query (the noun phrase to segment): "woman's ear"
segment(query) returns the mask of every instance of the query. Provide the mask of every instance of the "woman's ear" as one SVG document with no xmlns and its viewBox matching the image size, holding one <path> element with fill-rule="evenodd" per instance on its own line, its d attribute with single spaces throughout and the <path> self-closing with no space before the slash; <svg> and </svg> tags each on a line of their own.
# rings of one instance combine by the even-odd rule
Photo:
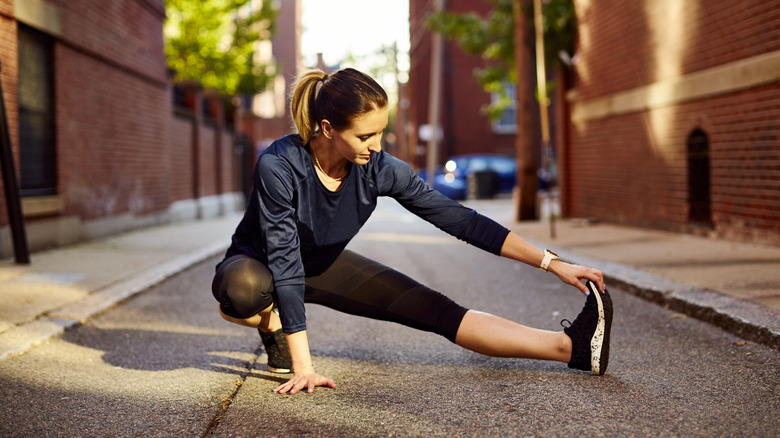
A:
<svg viewBox="0 0 780 438">
<path fill-rule="evenodd" d="M 320 127 L 321 131 L 326 138 L 331 139 L 333 136 L 333 128 L 329 121 L 325 119 L 323 119 L 320 124 Z"/>
</svg>

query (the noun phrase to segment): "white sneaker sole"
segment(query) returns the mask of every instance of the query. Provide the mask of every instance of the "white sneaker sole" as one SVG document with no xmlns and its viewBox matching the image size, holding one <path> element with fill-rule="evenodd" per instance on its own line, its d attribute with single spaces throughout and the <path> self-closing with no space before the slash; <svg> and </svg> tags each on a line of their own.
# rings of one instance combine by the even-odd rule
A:
<svg viewBox="0 0 780 438">
<path fill-rule="evenodd" d="M 591 293 L 595 295 L 598 307 L 598 321 L 597 326 L 591 339 L 591 368 L 592 372 L 598 375 L 602 375 L 601 368 L 601 359 L 602 349 L 604 342 L 606 326 L 606 320 L 604 306 L 600 291 L 598 289 L 595 283 L 587 282 Z"/>
</svg>

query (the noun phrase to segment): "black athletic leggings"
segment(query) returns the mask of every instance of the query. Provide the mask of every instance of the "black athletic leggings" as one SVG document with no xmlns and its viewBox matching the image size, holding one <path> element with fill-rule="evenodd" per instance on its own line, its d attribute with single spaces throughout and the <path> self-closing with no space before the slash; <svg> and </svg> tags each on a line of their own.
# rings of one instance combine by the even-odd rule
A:
<svg viewBox="0 0 780 438">
<path fill-rule="evenodd" d="M 424 286 L 397 271 L 346 249 L 328 270 L 319 276 L 306 278 L 305 302 L 319 304 L 350 314 L 399 323 L 414 328 L 439 334 L 454 342 L 461 321 L 468 309 L 457 304 L 442 294 Z M 212 284 L 212 291 L 224 314 L 238 318 L 245 318 L 255 315 L 272 304 L 275 298 L 272 275 L 266 266 L 254 259 L 243 255 L 236 255 L 224 261 L 218 268 Z"/>
</svg>

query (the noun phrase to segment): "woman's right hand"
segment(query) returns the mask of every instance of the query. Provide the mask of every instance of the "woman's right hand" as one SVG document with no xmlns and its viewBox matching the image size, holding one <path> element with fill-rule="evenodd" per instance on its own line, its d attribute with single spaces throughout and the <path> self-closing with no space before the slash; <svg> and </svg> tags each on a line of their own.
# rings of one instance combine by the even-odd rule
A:
<svg viewBox="0 0 780 438">
<path fill-rule="evenodd" d="M 273 392 L 280 394 L 294 394 L 300 390 L 306 388 L 307 392 L 311 394 L 316 386 L 323 386 L 335 388 L 335 382 L 331 379 L 317 374 L 312 363 L 306 330 L 302 330 L 294 333 L 285 335 L 291 355 L 294 373 L 294 377 L 285 383 L 274 388 Z"/>
<path fill-rule="evenodd" d="M 273 389 L 273 392 L 280 394 L 294 394 L 300 390 L 305 388 L 308 393 L 312 393 L 316 386 L 321 386 L 333 388 L 337 387 L 332 379 L 320 375 L 315 372 L 313 367 L 307 367 L 306 369 L 296 372 L 293 378 L 281 385 Z"/>
</svg>

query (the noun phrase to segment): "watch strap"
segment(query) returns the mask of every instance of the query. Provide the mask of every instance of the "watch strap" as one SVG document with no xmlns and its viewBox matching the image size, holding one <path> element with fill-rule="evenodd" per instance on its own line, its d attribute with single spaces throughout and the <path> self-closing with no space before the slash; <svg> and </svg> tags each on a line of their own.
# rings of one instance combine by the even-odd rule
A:
<svg viewBox="0 0 780 438">
<path fill-rule="evenodd" d="M 541 263 L 540 268 L 542 271 L 547 272 L 549 268 L 549 264 L 554 260 L 558 260 L 559 256 L 553 252 L 549 250 L 546 249 L 544 252 L 544 257 Z"/>
</svg>

